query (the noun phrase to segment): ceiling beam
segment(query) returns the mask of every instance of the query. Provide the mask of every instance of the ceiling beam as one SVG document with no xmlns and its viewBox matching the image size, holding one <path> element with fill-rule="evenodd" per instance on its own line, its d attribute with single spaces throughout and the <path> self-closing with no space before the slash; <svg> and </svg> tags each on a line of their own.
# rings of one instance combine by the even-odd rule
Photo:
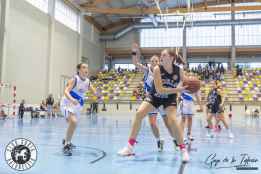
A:
<svg viewBox="0 0 261 174">
<path fill-rule="evenodd" d="M 206 10 L 208 6 L 208 1 L 206 0 L 204 0 L 204 6 Z"/>
<path fill-rule="evenodd" d="M 107 3 L 113 1 L 111 0 L 93 0 L 80 4 L 80 7 L 94 7 L 98 5 L 99 4 Z"/>
<path fill-rule="evenodd" d="M 251 25 L 260 23 L 260 19 L 239 19 L 237 20 L 232 20 L 234 21 L 228 20 L 217 20 L 199 21 L 195 21 L 193 22 L 193 26 L 191 24 L 191 22 L 187 21 L 184 26 L 191 27 L 208 26 L 221 26 L 240 25 Z M 138 24 L 132 25 L 118 32 L 111 35 L 101 35 L 100 39 L 104 41 L 107 40 L 116 40 L 123 36 L 129 32 L 136 29 L 146 29 L 155 28 L 153 24 L 149 23 L 142 23 Z M 170 29 L 171 28 L 181 27 L 184 25 L 183 21 L 179 22 L 169 22 L 168 24 Z M 159 22 L 159 24 L 157 28 L 165 28 L 165 24 L 163 22 Z"/>
<path fill-rule="evenodd" d="M 157 8 L 149 8 L 143 9 L 137 8 L 131 7 L 133 8 L 95 8 L 91 7 L 89 8 L 85 8 L 85 9 L 87 12 L 96 13 L 115 15 L 134 15 L 132 16 L 138 15 L 157 14 L 159 13 Z M 193 12 L 230 12 L 231 10 L 236 11 L 252 11 L 261 10 L 261 6 L 259 5 L 257 6 L 245 6 L 225 7 L 208 7 L 207 9 L 204 7 L 199 7 L 193 8 Z M 177 7 L 173 8 L 169 8 L 167 11 L 163 10 L 162 11 L 163 14 L 176 13 L 186 13 L 191 12 L 189 9 L 185 8 L 180 8 Z"/>
<path fill-rule="evenodd" d="M 80 10 L 74 3 L 69 0 L 63 0 L 63 2 L 75 10 L 80 11 Z"/>
<path fill-rule="evenodd" d="M 129 24 L 134 20 L 130 19 L 122 19 L 116 22 L 111 23 L 105 26 L 104 25 L 104 30 L 107 31 L 112 29 L 113 28 L 119 27 L 125 25 Z"/>
<path fill-rule="evenodd" d="M 104 31 L 104 27 L 97 22 L 96 22 L 94 18 L 90 16 L 84 16 L 84 19 L 94 26 L 98 31 L 103 32 Z"/>
</svg>

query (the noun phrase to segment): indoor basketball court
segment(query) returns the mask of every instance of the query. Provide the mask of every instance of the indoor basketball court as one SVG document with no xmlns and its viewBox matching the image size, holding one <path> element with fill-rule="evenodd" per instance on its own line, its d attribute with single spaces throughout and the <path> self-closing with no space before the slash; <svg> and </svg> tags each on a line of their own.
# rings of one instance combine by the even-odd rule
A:
<svg viewBox="0 0 261 174">
<path fill-rule="evenodd" d="M 0 0 L 0 7 L 0 174 L 24 173 L 33 174 L 44 173 L 67 174 L 95 173 L 99 174 L 164 173 L 191 174 L 196 172 L 204 174 L 234 173 L 239 174 L 244 173 L 259 174 L 261 165 L 261 154 L 260 150 L 261 134 L 261 2 L 249 0 Z"/>
</svg>

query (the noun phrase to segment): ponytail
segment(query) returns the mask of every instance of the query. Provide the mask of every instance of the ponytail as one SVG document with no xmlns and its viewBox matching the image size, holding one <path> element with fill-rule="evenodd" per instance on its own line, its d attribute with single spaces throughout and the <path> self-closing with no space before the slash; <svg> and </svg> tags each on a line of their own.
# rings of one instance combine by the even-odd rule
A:
<svg viewBox="0 0 261 174">
<path fill-rule="evenodd" d="M 80 71 L 82 64 L 83 66 L 83 63 L 79 63 L 79 65 L 78 63 L 76 67 L 77 71 L 77 75 L 79 75 L 79 69 Z"/>
</svg>

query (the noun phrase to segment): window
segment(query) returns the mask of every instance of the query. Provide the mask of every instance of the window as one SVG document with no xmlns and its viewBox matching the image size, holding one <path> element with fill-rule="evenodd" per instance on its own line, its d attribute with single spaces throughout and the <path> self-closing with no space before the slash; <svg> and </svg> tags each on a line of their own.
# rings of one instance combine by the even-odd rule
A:
<svg viewBox="0 0 261 174">
<path fill-rule="evenodd" d="M 48 0 L 25 0 L 42 11 L 46 13 L 48 13 Z"/>
<path fill-rule="evenodd" d="M 189 63 L 189 67 L 190 69 L 194 68 L 198 68 L 199 66 L 203 67 L 207 67 L 205 66 L 209 65 L 209 63 Z M 221 64 L 226 70 L 228 66 L 228 63 L 215 62 L 215 66 L 218 66 L 218 64 Z"/>
<path fill-rule="evenodd" d="M 158 28 L 156 29 L 142 29 L 140 35 L 140 39 L 141 47 L 173 47 L 182 46 L 183 41 L 182 32 L 182 28 L 172 28 L 168 29 L 162 28 Z"/>
<path fill-rule="evenodd" d="M 254 68 L 261 68 L 261 63 L 259 62 L 254 62 L 250 63 L 246 62 L 247 63 L 237 63 L 235 64 L 242 68 L 248 68 L 246 69 L 251 68 L 251 69 Z"/>
<path fill-rule="evenodd" d="M 261 18 L 261 11 L 242 11 L 235 14 L 235 19 L 256 19 Z M 257 6 L 259 5 L 260 7 L 261 3 L 261 2 L 249 2 L 247 3 L 239 3 L 235 5 L 238 6 Z"/>
<path fill-rule="evenodd" d="M 167 15 L 161 16 L 159 15 L 155 16 L 156 21 L 161 22 L 165 22 L 165 20 L 168 22 L 183 22 L 184 16 L 187 22 L 188 21 L 195 21 L 212 20 L 230 20 L 231 18 L 231 13 L 229 12 L 217 12 L 213 13 L 207 12 L 198 12 L 196 13 L 188 13 L 185 15 L 179 14 L 181 15 Z M 151 18 L 150 17 L 146 17 L 141 20 L 142 23 L 148 23 L 152 22 Z"/>
<path fill-rule="evenodd" d="M 210 27 L 197 27 L 187 28 L 187 46 L 230 46 L 231 44 L 231 26 L 212 26 Z"/>
<path fill-rule="evenodd" d="M 261 11 L 257 12 L 258 11 L 254 11 L 250 12 L 244 12 L 236 13 L 235 15 L 235 19 L 260 19 L 261 17 Z"/>
<path fill-rule="evenodd" d="M 79 20 L 79 16 L 77 12 L 70 7 L 65 4 L 62 0 L 56 0 L 55 9 L 55 19 L 63 24 L 68 27 L 75 31 L 78 31 L 79 33 L 79 24 L 80 24 Z"/>
<path fill-rule="evenodd" d="M 198 12 L 200 13 L 192 13 L 190 14 L 191 16 L 192 21 L 196 21 L 211 20 L 230 20 L 231 18 L 231 13 L 224 12 L 216 13 L 202 12 Z"/>
<path fill-rule="evenodd" d="M 237 25 L 236 27 L 235 25 L 236 45 L 261 45 L 261 25 Z"/>
<path fill-rule="evenodd" d="M 115 64 L 115 69 L 118 69 L 120 67 L 122 69 L 134 70 L 135 69 L 135 65 L 131 64 Z"/>
<path fill-rule="evenodd" d="M 176 21 L 182 22 L 183 20 L 183 15 L 177 16 L 163 16 L 157 15 L 159 16 L 155 16 L 156 21 L 161 22 L 165 22 L 165 20 L 168 22 L 178 22 Z M 152 22 L 152 21 L 150 17 L 146 17 L 142 19 L 141 22 L 142 23 L 148 23 Z"/>
</svg>

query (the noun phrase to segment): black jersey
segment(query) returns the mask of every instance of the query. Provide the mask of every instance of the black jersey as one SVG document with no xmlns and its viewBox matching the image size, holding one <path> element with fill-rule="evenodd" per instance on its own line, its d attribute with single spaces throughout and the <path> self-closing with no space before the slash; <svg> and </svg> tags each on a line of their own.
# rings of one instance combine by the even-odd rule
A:
<svg viewBox="0 0 261 174">
<path fill-rule="evenodd" d="M 222 102 L 222 97 L 217 90 L 218 89 L 212 89 L 209 93 L 207 99 L 207 104 L 208 112 L 212 113 L 213 114 L 221 113 L 224 112 L 224 108 L 220 107 L 220 105 Z"/>
<path fill-rule="evenodd" d="M 173 64 L 173 72 L 170 74 L 166 71 L 162 65 L 159 65 L 161 75 L 162 83 L 163 87 L 168 88 L 176 88 L 180 82 L 180 67 L 177 65 Z M 150 95 L 154 97 L 163 99 L 166 98 L 172 97 L 176 98 L 176 94 L 161 94 L 157 93 L 155 86 L 155 84 L 153 81 L 151 92 L 150 90 Z"/>
<path fill-rule="evenodd" d="M 222 100 L 222 96 L 218 93 L 217 89 L 214 89 L 210 91 L 207 98 L 207 103 L 210 105 L 215 106 L 219 106 L 221 104 Z"/>
</svg>

